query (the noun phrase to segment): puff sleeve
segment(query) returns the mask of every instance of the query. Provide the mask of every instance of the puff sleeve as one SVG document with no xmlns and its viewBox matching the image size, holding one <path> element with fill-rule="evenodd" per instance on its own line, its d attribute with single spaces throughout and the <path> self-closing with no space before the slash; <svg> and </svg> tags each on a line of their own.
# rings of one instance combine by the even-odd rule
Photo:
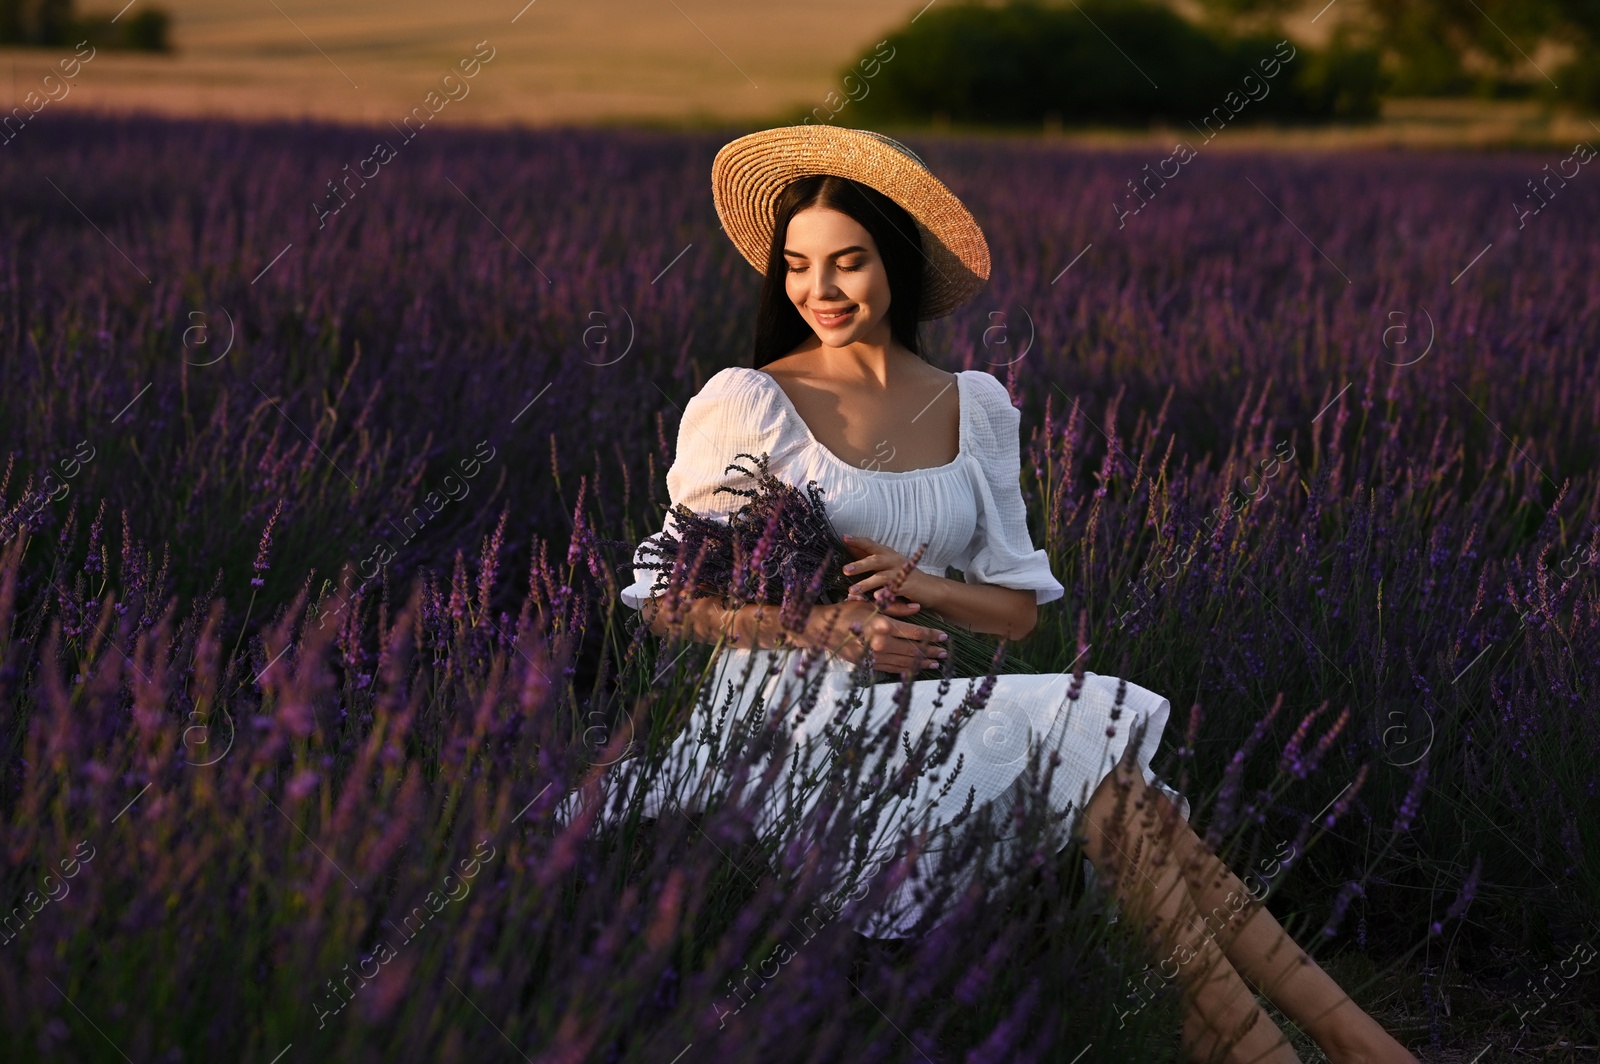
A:
<svg viewBox="0 0 1600 1064">
<path fill-rule="evenodd" d="M 1013 405 L 1004 384 L 990 374 L 979 371 L 974 375 L 981 379 L 980 387 L 973 389 L 981 398 L 974 422 L 978 518 L 963 570 L 966 581 L 1035 591 L 1038 605 L 1064 597 L 1064 586 L 1053 576 L 1045 550 L 1033 548 L 1020 482 L 1020 411 Z"/>
<path fill-rule="evenodd" d="M 752 375 L 761 372 L 742 367 L 728 367 L 713 375 L 684 408 L 678 431 L 675 458 L 665 477 L 672 506 L 664 518 L 663 532 L 679 535 L 671 509 L 680 504 L 701 515 L 725 519 L 745 501 L 737 496 L 716 490 L 721 487 L 755 488 L 754 479 L 736 471 L 725 471 L 737 454 L 768 455 L 774 470 L 791 441 L 783 411 L 772 391 Z M 619 592 L 622 603 L 637 610 L 644 603 L 662 570 L 634 568 L 634 582 Z M 634 551 L 633 563 L 659 562 L 659 557 L 643 550 L 658 537 L 651 536 Z"/>
</svg>

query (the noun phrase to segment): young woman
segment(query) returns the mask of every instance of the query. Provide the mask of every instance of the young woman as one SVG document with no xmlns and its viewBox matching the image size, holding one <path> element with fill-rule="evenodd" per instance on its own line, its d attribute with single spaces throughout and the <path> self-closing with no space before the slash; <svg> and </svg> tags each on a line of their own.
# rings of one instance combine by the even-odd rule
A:
<svg viewBox="0 0 1600 1064">
<path fill-rule="evenodd" d="M 773 609 L 749 604 L 733 611 L 706 597 L 693 599 L 676 619 L 684 635 L 727 646 L 714 681 L 738 711 L 788 677 L 790 656 L 810 649 L 825 673 L 820 707 L 830 706 L 870 649 L 873 667 L 905 678 L 942 658 L 938 632 L 914 621 L 925 608 L 976 631 L 1019 638 L 1035 627 L 1038 605 L 1063 597 L 1044 552 L 1031 544 L 1020 488 L 1020 415 L 1000 381 L 983 371 L 943 372 L 920 357 L 916 322 L 948 313 L 975 295 L 989 278 L 988 244 L 969 212 L 906 147 L 868 131 L 806 125 L 763 131 L 726 144 L 713 163 L 713 195 L 725 230 L 746 259 L 765 275 L 755 332 L 754 366 L 717 372 L 685 407 L 668 484 L 673 503 L 725 518 L 740 500 L 716 489 L 749 485 L 729 464 L 737 453 L 769 454 L 771 471 L 796 486 L 817 480 L 834 523 L 858 554 L 846 567 L 860 598 L 814 608 L 802 632 L 785 631 Z M 1183 1043 L 1191 1058 L 1283 1063 L 1299 1059 L 1251 994 L 1256 986 L 1339 1064 L 1416 1064 L 1415 1058 L 1347 997 L 1188 826 L 1188 804 L 1149 769 L 1171 709 L 1166 698 L 1115 677 L 1086 673 L 996 677 L 986 710 L 963 727 L 957 741 L 977 803 L 1008 809 L 1031 745 L 1060 753 L 1051 793 L 1058 810 L 1077 810 L 1073 830 L 1120 905 L 1148 934 L 1153 953 L 1174 963 L 1186 1007 Z M 636 569 L 636 582 L 621 593 L 659 635 L 670 633 L 650 569 Z M 708 718 L 683 730 L 668 757 L 679 781 L 704 777 L 695 749 L 713 725 Z M 938 679 L 913 680 L 909 733 L 955 708 L 938 704 Z M 878 607 L 870 598 L 923 542 L 928 547 L 892 605 Z M 862 930 L 897 935 L 921 913 L 914 904 Z M 876 719 L 892 714 L 896 681 L 877 685 Z M 794 734 L 803 741 L 826 725 L 827 712 L 813 712 Z M 1219 931 L 1199 914 L 1225 914 Z"/>
</svg>

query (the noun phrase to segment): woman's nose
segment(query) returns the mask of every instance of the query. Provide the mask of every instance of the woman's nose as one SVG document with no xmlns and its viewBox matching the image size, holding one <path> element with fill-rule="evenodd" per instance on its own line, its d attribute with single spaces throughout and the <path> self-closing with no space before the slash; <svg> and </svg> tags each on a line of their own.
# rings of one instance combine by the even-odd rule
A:
<svg viewBox="0 0 1600 1064">
<path fill-rule="evenodd" d="M 812 275 L 812 294 L 815 299 L 822 300 L 835 297 L 840 294 L 832 266 L 822 265 L 814 269 Z"/>
</svg>

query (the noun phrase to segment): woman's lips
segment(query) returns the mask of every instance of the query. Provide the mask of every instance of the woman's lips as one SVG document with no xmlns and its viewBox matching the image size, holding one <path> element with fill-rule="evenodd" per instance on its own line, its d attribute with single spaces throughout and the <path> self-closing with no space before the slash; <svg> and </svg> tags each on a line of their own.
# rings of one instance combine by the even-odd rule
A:
<svg viewBox="0 0 1600 1064">
<path fill-rule="evenodd" d="M 854 305 L 842 311 L 830 312 L 819 310 L 814 310 L 814 314 L 820 324 L 831 327 L 842 324 L 852 316 L 858 308 Z"/>
</svg>

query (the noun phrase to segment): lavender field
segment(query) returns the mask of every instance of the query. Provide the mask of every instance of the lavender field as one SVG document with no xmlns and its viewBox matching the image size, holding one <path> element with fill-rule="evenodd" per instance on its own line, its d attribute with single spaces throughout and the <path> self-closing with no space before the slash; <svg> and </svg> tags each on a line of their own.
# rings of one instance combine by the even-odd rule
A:
<svg viewBox="0 0 1600 1064">
<path fill-rule="evenodd" d="M 868 735 L 806 827 L 810 849 L 765 836 L 740 801 L 649 819 L 633 803 L 566 822 L 556 807 L 630 755 L 652 764 L 682 724 L 714 648 L 658 641 L 618 599 L 637 540 L 660 529 L 680 410 L 712 372 L 747 361 L 758 278 L 717 228 L 708 169 L 726 134 L 427 131 L 58 116 L 0 152 L 0 1054 L 6 1061 L 1066 1061 L 1177 1061 L 1177 1001 L 1069 850 L 1057 856 L 1037 803 L 1016 810 L 1035 846 L 1006 877 L 958 892 L 961 853 L 950 859 L 951 918 L 911 941 L 868 941 L 837 920 L 826 893 L 896 781 L 872 773 L 899 736 Z M 929 361 L 995 373 L 1023 410 L 1023 484 L 1037 543 L 1068 590 L 1021 648 L 1046 669 L 1110 672 L 1170 697 L 1174 717 L 1155 767 L 1194 802 L 1194 821 L 1240 873 L 1272 864 L 1270 909 L 1421 1060 L 1595 1059 L 1600 873 L 1600 179 L 1549 154 L 1256 154 L 1204 147 L 1163 183 L 1157 153 L 1099 152 L 1024 140 L 906 137 L 984 225 L 996 262 L 991 286 L 962 313 L 923 326 Z M 759 720 L 730 742 L 734 759 L 784 739 Z M 864 905 L 906 871 L 887 866 Z"/>
</svg>

